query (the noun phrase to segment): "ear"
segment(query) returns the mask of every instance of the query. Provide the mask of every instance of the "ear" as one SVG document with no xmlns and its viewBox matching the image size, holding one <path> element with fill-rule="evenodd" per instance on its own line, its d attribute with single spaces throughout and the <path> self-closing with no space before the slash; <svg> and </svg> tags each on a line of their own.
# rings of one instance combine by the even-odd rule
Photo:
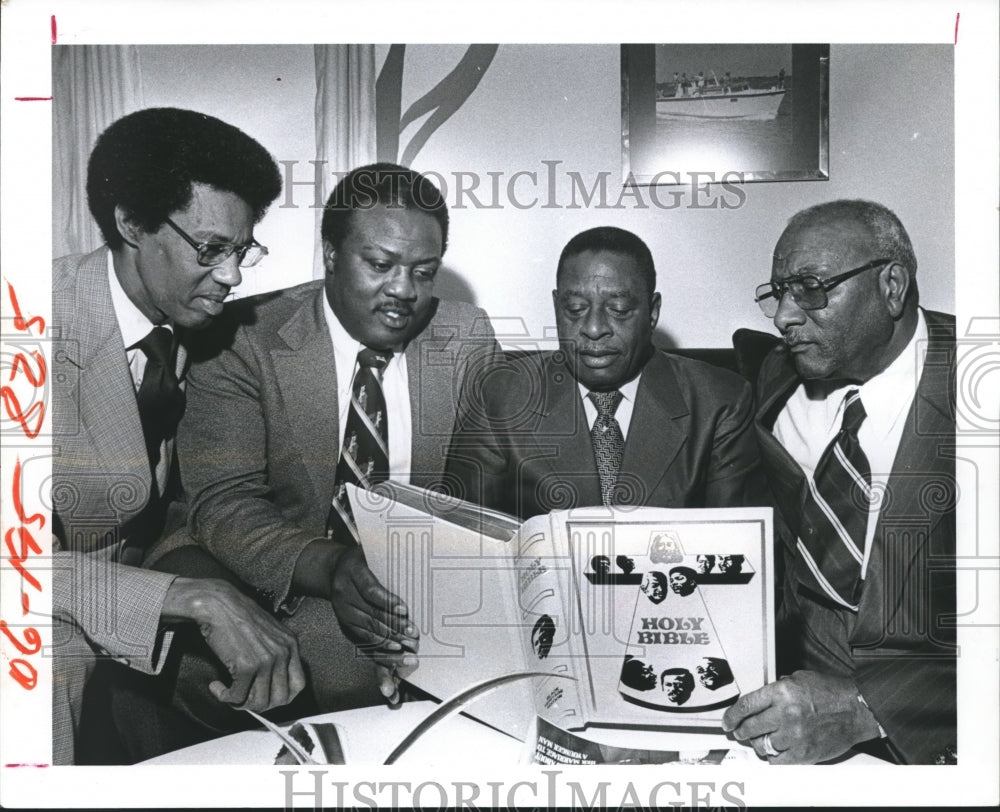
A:
<svg viewBox="0 0 1000 812">
<path fill-rule="evenodd" d="M 650 328 L 654 330 L 658 322 L 661 305 L 661 294 L 655 291 L 650 301 Z"/>
<path fill-rule="evenodd" d="M 132 214 L 128 212 L 120 205 L 115 205 L 115 218 L 117 230 L 127 244 L 136 249 L 139 240 L 146 232 L 135 220 Z"/>
<path fill-rule="evenodd" d="M 894 318 L 900 317 L 904 311 L 912 281 L 908 270 L 898 262 L 891 262 L 879 275 L 880 292 L 889 314 Z"/>
<path fill-rule="evenodd" d="M 558 312 L 558 290 L 553 288 L 552 293 L 552 300 L 554 309 Z"/>
<path fill-rule="evenodd" d="M 323 260 L 325 269 L 327 274 L 332 274 L 334 270 L 335 264 L 336 251 L 332 243 L 329 240 L 323 239 Z"/>
</svg>

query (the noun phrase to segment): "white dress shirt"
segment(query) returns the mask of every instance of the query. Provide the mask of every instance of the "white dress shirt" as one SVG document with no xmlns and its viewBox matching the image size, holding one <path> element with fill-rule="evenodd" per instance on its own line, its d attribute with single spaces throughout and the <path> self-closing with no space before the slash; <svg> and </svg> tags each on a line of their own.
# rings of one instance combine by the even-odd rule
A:
<svg viewBox="0 0 1000 812">
<path fill-rule="evenodd" d="M 382 372 L 382 389 L 386 401 L 389 455 L 389 479 L 409 484 L 412 459 L 412 421 L 406 357 L 404 352 L 396 352 Z M 329 332 L 334 349 L 337 380 L 338 416 L 338 449 L 342 447 L 351 400 L 354 375 L 358 368 L 357 357 L 364 345 L 350 336 L 338 319 L 324 296 L 324 311 Z"/>
<path fill-rule="evenodd" d="M 631 419 L 634 409 L 639 381 L 641 377 L 641 373 L 618 389 L 623 396 L 615 412 L 614 416 L 621 429 L 623 439 L 627 439 Z M 583 404 L 589 428 L 592 429 L 598 415 L 598 411 L 592 400 L 588 397 L 590 390 L 582 384 L 578 383 L 578 388 Z"/>
<path fill-rule="evenodd" d="M 909 411 L 922 373 L 927 348 L 928 330 L 922 311 L 918 311 L 918 323 L 913 336 L 902 352 L 885 370 L 861 385 L 851 384 L 834 387 L 823 381 L 811 381 L 800 384 L 777 417 L 773 431 L 774 436 L 796 461 L 808 477 L 812 477 L 823 452 L 840 430 L 846 393 L 854 388 L 858 390 L 867 416 L 858 431 L 858 441 L 870 464 L 874 498 L 868 516 L 862 574 L 865 578 L 882 499 L 876 497 L 883 492 L 890 475 Z"/>
</svg>

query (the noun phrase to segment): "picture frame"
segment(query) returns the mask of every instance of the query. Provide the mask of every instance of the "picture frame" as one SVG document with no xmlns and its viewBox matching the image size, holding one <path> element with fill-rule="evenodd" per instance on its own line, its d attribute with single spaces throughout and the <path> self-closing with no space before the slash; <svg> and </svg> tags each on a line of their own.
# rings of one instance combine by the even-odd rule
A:
<svg viewBox="0 0 1000 812">
<path fill-rule="evenodd" d="M 716 183 L 829 180 L 829 44 L 625 44 L 621 46 L 622 149 L 622 183 L 647 186 Z"/>
</svg>

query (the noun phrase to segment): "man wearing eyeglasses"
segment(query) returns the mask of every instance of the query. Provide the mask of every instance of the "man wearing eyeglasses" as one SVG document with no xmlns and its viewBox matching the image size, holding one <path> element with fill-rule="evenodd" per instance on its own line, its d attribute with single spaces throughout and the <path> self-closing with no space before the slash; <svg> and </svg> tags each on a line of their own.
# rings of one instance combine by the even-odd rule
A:
<svg viewBox="0 0 1000 812">
<path fill-rule="evenodd" d="M 222 580 L 184 578 L 140 569 L 144 552 L 168 528 L 183 522 L 173 435 L 185 405 L 186 354 L 198 344 L 198 333 L 223 310 L 223 301 L 241 280 L 240 268 L 255 264 L 267 250 L 253 239 L 253 227 L 280 192 L 280 176 L 269 153 L 247 134 L 213 117 L 186 110 L 164 108 L 139 111 L 116 121 L 100 136 L 89 159 L 87 187 L 89 206 L 107 244 L 90 254 L 58 258 L 53 265 L 53 324 L 58 333 L 53 372 L 53 516 L 55 641 L 53 723 L 54 763 L 72 763 L 83 703 L 83 687 L 95 668 L 95 651 L 147 675 L 162 669 L 174 637 L 173 624 L 195 624 L 216 656 L 228 666 L 230 686 L 220 681 L 199 687 L 220 701 L 261 711 L 288 703 L 306 684 L 295 638 L 250 599 Z M 130 725 L 140 720 L 112 709 L 127 753 Z M 109 737 L 114 726 L 106 718 L 91 719 L 90 727 Z M 98 763 L 111 756 L 76 752 Z M 108 662 L 109 679 L 130 679 L 119 674 Z"/>
<path fill-rule="evenodd" d="M 775 524 L 785 572 L 777 622 L 780 680 L 742 697 L 724 716 L 724 727 L 774 763 L 816 763 L 836 757 L 857 745 L 902 763 L 935 763 L 942 753 L 954 753 L 956 738 L 956 668 L 953 621 L 955 609 L 954 414 L 951 384 L 954 367 L 954 317 L 918 308 L 917 263 L 908 235 L 896 215 L 880 204 L 859 200 L 840 200 L 806 209 L 791 218 L 774 251 L 771 281 L 757 288 L 757 301 L 784 339 L 764 360 L 757 383 L 756 427 L 776 509 Z"/>
</svg>

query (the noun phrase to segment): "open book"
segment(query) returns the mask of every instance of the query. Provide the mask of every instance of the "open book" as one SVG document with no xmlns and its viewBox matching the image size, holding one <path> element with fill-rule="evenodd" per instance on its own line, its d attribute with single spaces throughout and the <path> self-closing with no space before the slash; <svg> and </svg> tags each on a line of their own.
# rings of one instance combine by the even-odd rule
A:
<svg viewBox="0 0 1000 812">
<path fill-rule="evenodd" d="M 387 481 L 370 492 L 347 487 L 368 564 L 383 584 L 406 601 L 420 634 L 419 666 L 400 675 L 440 699 L 474 682 L 514 671 L 543 670 L 552 675 L 510 686 L 469 707 L 466 712 L 518 738 L 526 738 L 536 715 L 568 730 L 597 726 L 655 729 L 719 728 L 723 711 L 740 695 L 774 679 L 772 532 L 770 509 L 683 509 L 596 507 L 554 512 L 525 522 L 412 486 Z"/>
</svg>

